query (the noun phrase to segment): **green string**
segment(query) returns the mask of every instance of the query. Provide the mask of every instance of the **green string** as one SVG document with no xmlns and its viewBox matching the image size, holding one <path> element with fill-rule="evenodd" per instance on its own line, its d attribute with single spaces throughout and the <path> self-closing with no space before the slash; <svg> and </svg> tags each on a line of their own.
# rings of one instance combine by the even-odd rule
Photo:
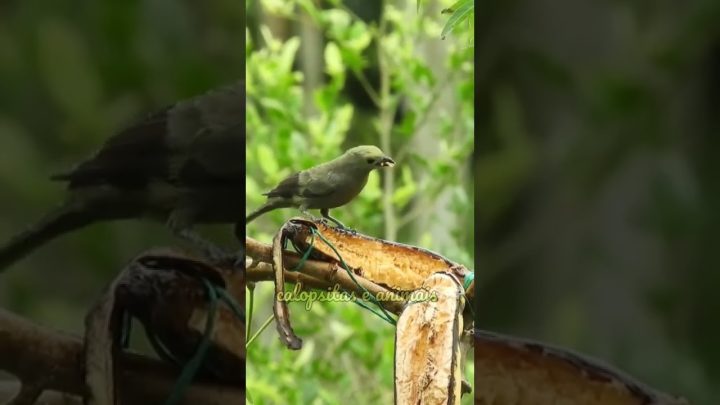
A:
<svg viewBox="0 0 720 405">
<path fill-rule="evenodd" d="M 318 229 L 312 228 L 312 234 L 311 238 L 310 245 L 308 248 L 304 253 L 297 265 L 291 270 L 289 271 L 297 271 L 303 267 L 307 260 L 314 247 L 315 238 L 317 230 Z"/>
<path fill-rule="evenodd" d="M 182 363 L 178 358 L 174 356 L 170 350 L 166 347 L 153 331 L 146 327 L 146 335 L 151 344 L 155 350 L 162 359 L 173 363 L 177 365 L 181 365 Z"/>
<path fill-rule="evenodd" d="M 474 272 L 470 272 L 465 276 L 464 281 L 464 289 L 466 289 L 467 290 L 474 279 Z"/>
<path fill-rule="evenodd" d="M 201 279 L 205 285 L 209 298 L 209 309 L 204 333 L 201 341 L 192 358 L 186 363 L 180 376 L 174 386 L 170 397 L 165 401 L 165 405 L 174 405 L 179 401 L 196 374 L 206 355 L 210 345 L 210 338 L 214 325 L 214 320 L 217 309 L 218 299 L 218 294 L 216 288 L 206 278 Z"/>
<path fill-rule="evenodd" d="M 248 339 L 246 345 L 246 350 L 253 342 L 269 325 L 272 322 L 274 318 L 274 314 L 273 314 L 268 317 L 268 318 L 261 326 L 258 330 L 252 337 Z"/>
<path fill-rule="evenodd" d="M 218 300 L 222 300 L 232 311 L 238 319 L 241 319 L 244 323 L 245 319 L 244 313 L 235 300 L 224 288 L 216 286 L 211 283 L 206 279 L 202 278 L 208 294 L 210 308 L 209 306 L 208 316 L 202 339 L 192 358 L 186 363 L 180 376 L 174 386 L 170 397 L 166 400 L 165 405 L 173 405 L 178 402 L 197 373 L 206 356 L 211 343 L 211 336 L 214 326 L 214 321 L 217 310 Z"/>
<path fill-rule="evenodd" d="M 466 305 L 469 306 L 470 311 L 473 319 L 476 319 L 473 302 L 470 300 L 466 293 L 467 288 L 468 288 L 474 279 L 474 272 L 469 272 L 465 277 L 463 285 L 464 284 L 463 296 L 464 296 L 466 301 Z"/>
<path fill-rule="evenodd" d="M 201 278 L 207 292 L 209 300 L 209 308 L 207 320 L 201 341 L 192 357 L 184 366 L 180 376 L 173 387 L 170 397 L 165 401 L 165 405 L 174 405 L 180 400 L 197 373 L 206 356 L 211 343 L 211 335 L 214 328 L 214 322 L 217 310 L 218 300 L 222 300 L 231 310 L 237 318 L 245 322 L 245 317 L 243 311 L 232 296 L 224 288 L 213 285 L 206 278 Z M 159 356 L 180 365 L 181 363 L 153 332 L 146 328 L 146 334 L 151 344 Z M 123 312 L 121 322 L 121 329 L 120 344 L 126 349 L 129 345 L 132 320 L 128 312 Z"/>
<path fill-rule="evenodd" d="M 216 287 L 217 291 L 219 295 L 222 300 L 232 311 L 236 317 L 244 323 L 245 321 L 245 316 L 243 310 L 239 306 L 232 295 L 230 295 L 228 291 L 224 288 Z"/>
<path fill-rule="evenodd" d="M 123 311 L 121 315 L 121 325 L 120 344 L 123 349 L 127 349 L 129 346 L 130 339 L 132 327 L 132 319 L 130 315 L 127 311 Z"/>
<path fill-rule="evenodd" d="M 371 301 L 381 310 L 382 314 L 379 312 L 360 301 L 354 300 L 355 303 L 368 310 L 393 325 L 396 325 L 396 322 L 373 295 L 363 286 L 359 283 L 335 246 L 320 233 L 316 228 L 312 228 L 313 237 L 310 248 L 312 248 L 315 234 L 317 234 L 322 241 L 336 254 L 342 265 L 353 282 L 364 291 L 367 296 L 369 296 Z"/>
<path fill-rule="evenodd" d="M 218 299 L 223 301 L 232 311 L 236 317 L 244 322 L 245 318 L 244 313 L 235 300 L 224 288 L 214 285 L 204 278 L 201 278 L 207 290 L 210 303 L 207 320 L 202 339 L 191 360 L 186 363 L 180 376 L 176 382 L 171 395 L 165 403 L 165 405 L 172 405 L 177 403 L 195 376 L 206 356 L 211 343 L 211 336 L 214 326 L 214 321 L 217 310 Z"/>
</svg>

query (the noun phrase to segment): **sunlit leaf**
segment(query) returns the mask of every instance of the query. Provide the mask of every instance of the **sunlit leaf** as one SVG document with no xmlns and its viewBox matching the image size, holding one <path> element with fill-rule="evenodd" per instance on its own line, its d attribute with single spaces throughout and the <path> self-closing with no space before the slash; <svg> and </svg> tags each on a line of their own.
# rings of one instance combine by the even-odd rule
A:
<svg viewBox="0 0 720 405">
<path fill-rule="evenodd" d="M 460 0 L 450 7 L 452 13 L 446 24 L 443 29 L 441 36 L 444 39 L 448 33 L 454 30 L 459 24 L 468 20 L 471 16 L 474 10 L 474 0 Z"/>
<path fill-rule="evenodd" d="M 342 62 L 342 58 L 337 44 L 333 42 L 330 42 L 326 45 L 324 54 L 325 64 L 326 71 L 331 75 L 340 75 L 344 73 L 344 66 Z"/>
</svg>

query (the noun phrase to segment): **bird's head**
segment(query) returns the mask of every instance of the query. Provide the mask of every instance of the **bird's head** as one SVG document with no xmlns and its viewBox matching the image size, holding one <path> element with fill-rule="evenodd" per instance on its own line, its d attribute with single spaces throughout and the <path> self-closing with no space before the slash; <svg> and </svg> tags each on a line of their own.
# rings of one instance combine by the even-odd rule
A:
<svg viewBox="0 0 720 405">
<path fill-rule="evenodd" d="M 357 166 L 366 168 L 369 170 L 382 167 L 392 167 L 395 163 L 393 159 L 383 153 L 382 150 L 375 146 L 371 145 L 364 145 L 360 146 L 354 147 L 345 152 L 345 156 L 351 159 Z"/>
</svg>

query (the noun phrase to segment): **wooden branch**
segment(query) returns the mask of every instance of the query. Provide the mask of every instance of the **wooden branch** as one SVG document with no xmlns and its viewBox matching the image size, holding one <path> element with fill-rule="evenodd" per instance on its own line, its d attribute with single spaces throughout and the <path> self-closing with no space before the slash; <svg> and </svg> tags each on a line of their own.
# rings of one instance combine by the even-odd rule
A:
<svg viewBox="0 0 720 405">
<path fill-rule="evenodd" d="M 293 271 L 284 270 L 284 276 L 287 281 L 291 283 L 301 283 L 304 289 L 309 288 L 321 290 L 324 290 L 330 287 L 327 282 L 304 273 Z M 246 269 L 247 280 L 248 282 L 271 281 L 273 280 L 273 272 L 272 265 L 268 263 L 257 263 L 254 267 Z"/>
<path fill-rule="evenodd" d="M 284 271 L 285 278 L 294 282 L 298 280 L 307 280 L 312 287 L 325 290 L 332 289 L 336 284 L 346 291 L 355 293 L 357 297 L 362 297 L 365 289 L 375 296 L 385 297 L 380 302 L 386 310 L 398 314 L 405 308 L 405 300 L 393 292 L 358 275 L 354 276 L 358 283 L 357 285 L 343 268 L 334 263 L 330 263 L 314 260 L 307 260 L 298 271 Z M 273 280 L 273 274 L 271 264 L 273 262 L 271 245 L 262 243 L 246 236 L 246 255 L 252 259 L 254 263 L 246 269 L 247 281 Z M 287 267 L 294 269 L 300 262 L 300 256 L 293 252 L 283 251 L 283 260 Z M 299 271 L 305 276 L 298 276 Z"/>
<path fill-rule="evenodd" d="M 83 378 L 82 341 L 77 337 L 40 326 L 0 308 L 0 369 L 15 375 L 24 384 L 43 383 L 43 388 L 82 396 L 86 390 Z M 121 388 L 120 393 L 123 403 L 162 403 L 168 396 L 178 375 L 178 371 L 168 364 L 134 353 L 123 353 L 119 358 L 119 368 L 122 373 L 120 380 Z M 220 404 L 237 403 L 238 398 L 244 398 L 244 391 L 237 387 L 199 380 L 189 386 L 181 404 Z"/>
</svg>

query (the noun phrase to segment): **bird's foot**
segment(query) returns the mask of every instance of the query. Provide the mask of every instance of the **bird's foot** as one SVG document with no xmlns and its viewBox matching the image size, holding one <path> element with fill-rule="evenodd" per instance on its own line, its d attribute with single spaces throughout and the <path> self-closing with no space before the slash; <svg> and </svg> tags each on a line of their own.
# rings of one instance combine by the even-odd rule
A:
<svg viewBox="0 0 720 405">
<path fill-rule="evenodd" d="M 334 221 L 332 225 L 329 223 L 333 222 L 326 219 L 322 219 L 321 221 L 325 226 L 330 227 L 353 234 L 356 234 L 357 232 L 356 230 L 347 226 L 339 222 L 335 223 Z"/>
<path fill-rule="evenodd" d="M 358 233 L 357 230 L 353 228 L 346 227 L 342 229 L 346 230 L 345 231 L 351 234 L 356 234 Z"/>
<path fill-rule="evenodd" d="M 342 230 L 349 233 L 356 234 L 356 230 L 346 226 L 341 222 L 331 217 L 326 217 L 320 220 L 323 224 L 327 226 L 331 226 L 330 223 L 333 223 L 333 227 L 337 229 Z"/>
</svg>

